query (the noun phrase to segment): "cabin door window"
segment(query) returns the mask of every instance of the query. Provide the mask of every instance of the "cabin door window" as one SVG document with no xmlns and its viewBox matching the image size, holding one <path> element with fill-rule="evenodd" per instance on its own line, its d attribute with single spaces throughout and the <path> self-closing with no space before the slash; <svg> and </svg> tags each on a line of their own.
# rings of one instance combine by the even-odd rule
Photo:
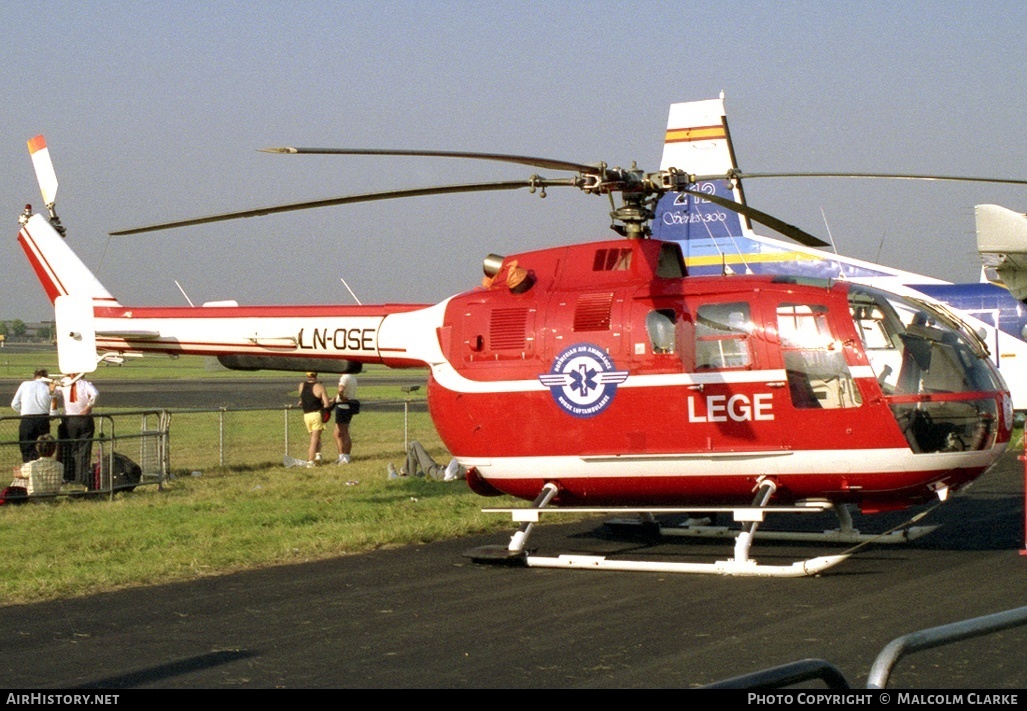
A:
<svg viewBox="0 0 1027 711">
<path fill-rule="evenodd" d="M 729 302 L 702 305 L 697 308 L 695 323 L 696 345 L 696 370 L 743 368 L 750 368 L 753 364 L 751 340 L 755 327 L 751 317 L 750 305 L 746 302 Z"/>
<path fill-rule="evenodd" d="M 856 407 L 862 404 L 862 398 L 856 387 L 845 359 L 843 345 L 832 333 L 829 327 L 828 310 L 825 305 L 785 303 L 777 307 L 777 328 L 791 397 L 794 407 L 802 409 L 815 408 L 832 409 Z"/>
</svg>

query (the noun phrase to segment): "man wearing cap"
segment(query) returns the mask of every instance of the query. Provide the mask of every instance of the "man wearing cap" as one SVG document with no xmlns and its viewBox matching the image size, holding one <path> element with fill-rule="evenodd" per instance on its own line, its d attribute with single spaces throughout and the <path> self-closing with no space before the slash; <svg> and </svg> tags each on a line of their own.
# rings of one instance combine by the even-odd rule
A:
<svg viewBox="0 0 1027 711">
<path fill-rule="evenodd" d="M 53 395 L 55 384 L 50 380 L 46 369 L 37 369 L 32 380 L 21 383 L 11 403 L 11 407 L 17 411 L 21 417 L 19 432 L 20 448 L 23 462 L 28 462 L 38 458 L 36 443 L 38 437 L 50 434 L 50 416 L 54 406 Z"/>
<path fill-rule="evenodd" d="M 310 371 L 306 373 L 306 380 L 300 384 L 300 398 L 298 403 L 304 412 L 304 421 L 311 436 L 308 454 L 307 467 L 314 467 L 320 458 L 321 440 L 321 434 L 325 428 L 325 423 L 322 412 L 330 406 L 326 388 L 317 380 L 317 372 Z"/>
</svg>

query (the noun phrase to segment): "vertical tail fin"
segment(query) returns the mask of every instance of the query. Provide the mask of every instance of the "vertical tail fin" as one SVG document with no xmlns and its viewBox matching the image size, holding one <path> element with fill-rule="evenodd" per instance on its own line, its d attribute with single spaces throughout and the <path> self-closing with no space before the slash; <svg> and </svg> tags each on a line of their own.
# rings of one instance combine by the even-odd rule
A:
<svg viewBox="0 0 1027 711">
<path fill-rule="evenodd" d="M 46 219 L 41 214 L 34 214 L 22 227 L 19 233 L 18 240 L 50 301 L 54 303 L 59 296 L 72 295 L 91 299 L 96 306 L 118 306 L 119 304 Z"/>
<path fill-rule="evenodd" d="M 747 219 L 702 199 L 685 194 L 668 193 L 658 203 L 652 229 L 654 237 L 680 243 L 689 274 L 695 275 L 731 272 L 782 274 L 820 278 L 855 278 L 900 277 L 924 284 L 932 279 L 794 244 L 780 239 L 756 234 Z M 670 109 L 661 169 L 675 168 L 694 175 L 726 174 L 737 166 L 726 117 L 723 94 L 717 99 L 673 104 Z M 738 181 L 712 180 L 698 183 L 700 191 L 745 203 L 744 194 Z"/>
<path fill-rule="evenodd" d="M 695 174 L 725 174 L 737 166 L 727 124 L 723 93 L 720 98 L 716 99 L 671 104 L 661 166 L 663 170 L 673 167 Z"/>
</svg>

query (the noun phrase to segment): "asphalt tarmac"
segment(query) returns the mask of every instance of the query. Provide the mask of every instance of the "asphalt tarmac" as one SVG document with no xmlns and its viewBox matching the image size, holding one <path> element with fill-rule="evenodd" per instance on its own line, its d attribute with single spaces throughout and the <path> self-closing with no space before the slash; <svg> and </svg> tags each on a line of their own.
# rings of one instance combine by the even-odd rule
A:
<svg viewBox="0 0 1027 711">
<path fill-rule="evenodd" d="M 478 566 L 460 555 L 472 546 L 506 543 L 506 534 L 476 537 L 48 603 L 0 608 L 0 681 L 8 688 L 263 688 L 278 687 L 687 688 L 805 658 L 822 658 L 836 665 L 854 686 L 863 686 L 875 657 L 890 640 L 905 633 L 1027 605 L 1027 558 L 1020 554 L 1024 548 L 1023 465 L 1012 454 L 974 487 L 933 511 L 925 523 L 944 524 L 936 533 L 900 547 L 869 547 L 820 577 L 797 579 L 737 579 L 714 576 L 550 570 Z M 1027 626 L 907 657 L 896 668 L 890 688 L 1027 688 Z M 531 542 L 546 552 L 617 552 L 674 559 L 711 560 L 731 555 L 724 543 L 675 541 L 654 546 L 612 537 L 599 520 L 570 524 L 541 524 Z M 762 563 L 782 563 L 834 551 L 831 546 L 757 543 L 753 553 Z M 881 520 L 856 518 L 862 530 L 881 530 L 901 519 L 891 514 Z M 830 528 L 829 518 L 811 524 Z"/>
</svg>

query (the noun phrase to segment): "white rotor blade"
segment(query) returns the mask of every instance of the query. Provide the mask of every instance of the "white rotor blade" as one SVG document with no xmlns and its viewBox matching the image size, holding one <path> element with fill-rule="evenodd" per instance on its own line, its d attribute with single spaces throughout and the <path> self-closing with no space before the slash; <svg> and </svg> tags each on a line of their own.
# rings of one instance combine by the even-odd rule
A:
<svg viewBox="0 0 1027 711">
<path fill-rule="evenodd" d="M 27 142 L 36 175 L 45 204 L 49 207 L 54 206 L 58 184 L 51 158 L 43 136 L 38 135 Z"/>
</svg>

